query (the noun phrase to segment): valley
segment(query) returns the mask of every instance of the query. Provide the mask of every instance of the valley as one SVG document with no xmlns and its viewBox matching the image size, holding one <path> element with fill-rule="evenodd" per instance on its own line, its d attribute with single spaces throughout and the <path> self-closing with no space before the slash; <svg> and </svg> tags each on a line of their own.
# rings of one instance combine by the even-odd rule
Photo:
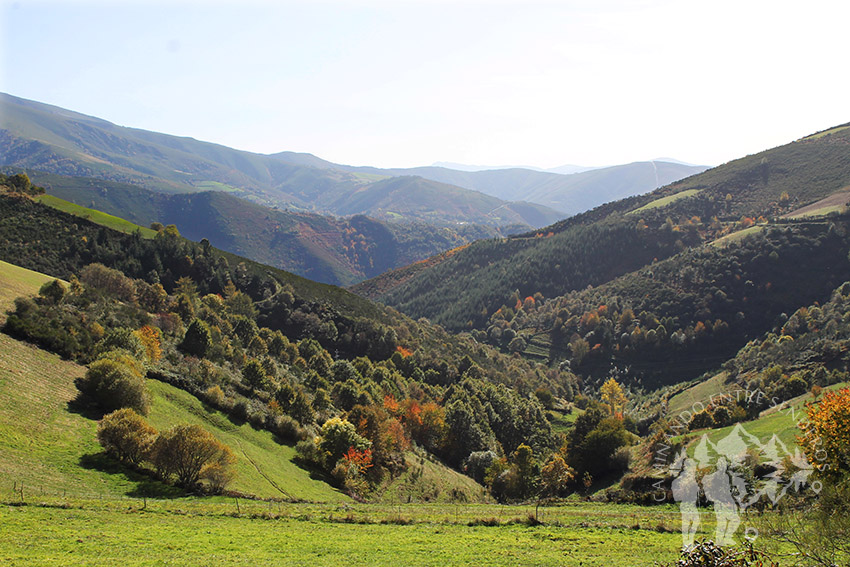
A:
<svg viewBox="0 0 850 567">
<path fill-rule="evenodd" d="M 308 155 L 278 155 L 316 174 L 373 176 L 369 188 L 348 194 L 336 210 L 346 218 L 270 208 L 220 191 L 192 192 L 161 177 L 157 192 L 140 188 L 141 178 L 121 168 L 121 180 L 17 170 L 27 160 L 22 144 L 0 180 L 0 301 L 4 310 L 0 349 L 0 475 L 0 522 L 16 542 L 0 552 L 10 564 L 43 564 L 65 554 L 84 564 L 183 562 L 195 556 L 212 565 L 256 562 L 469 564 L 484 552 L 493 564 L 636 564 L 674 562 L 686 537 L 721 540 L 730 554 L 742 549 L 724 530 L 720 503 L 706 489 L 696 496 L 698 527 L 689 529 L 678 485 L 690 461 L 699 461 L 702 486 L 722 460 L 743 488 L 733 503 L 744 530 L 756 530 L 760 550 L 778 557 L 827 544 L 809 515 L 843 526 L 825 503 L 841 500 L 848 476 L 846 415 L 850 378 L 850 223 L 845 201 L 850 175 L 849 130 L 840 127 L 728 163 L 651 191 L 606 203 L 550 225 L 467 224 L 445 208 L 436 218 L 415 199 L 395 211 L 408 219 L 399 225 L 354 213 L 382 209 L 405 189 L 431 201 L 467 191 L 416 178 L 335 169 Z M 181 443 L 207 455 L 194 470 L 179 461 Z M 791 521 L 802 539 L 783 538 L 782 523 Z M 167 139 L 136 131 L 134 143 Z M 201 146 L 221 163 L 225 150 Z M 832 555 L 842 561 L 848 551 L 839 544 Z M 73 129 L 96 120 L 76 117 Z M 96 123 L 102 133 L 118 127 Z M 295 267 L 307 278 L 277 266 Z"/>
</svg>

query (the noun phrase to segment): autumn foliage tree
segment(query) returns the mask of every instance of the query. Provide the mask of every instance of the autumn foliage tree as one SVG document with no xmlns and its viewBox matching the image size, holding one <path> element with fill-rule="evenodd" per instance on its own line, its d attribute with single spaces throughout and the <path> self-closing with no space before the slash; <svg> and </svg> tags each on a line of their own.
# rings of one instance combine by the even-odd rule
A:
<svg viewBox="0 0 850 567">
<path fill-rule="evenodd" d="M 806 453 L 808 460 L 819 474 L 826 478 L 836 480 L 850 474 L 850 388 L 844 388 L 838 391 L 830 391 L 823 394 L 820 402 L 808 405 L 806 409 L 808 420 L 801 424 L 802 434 L 799 440 Z"/>
<path fill-rule="evenodd" d="M 628 399 L 619 383 L 613 378 L 609 378 L 600 389 L 600 396 L 608 411 L 609 415 L 622 417 L 625 408 L 628 403 Z"/>
<path fill-rule="evenodd" d="M 214 471 L 217 479 L 235 463 L 235 456 L 229 447 L 220 442 L 210 433 L 198 425 L 180 425 L 160 434 L 153 446 L 153 462 L 159 474 L 166 480 L 173 476 L 177 479 L 178 484 L 187 488 L 195 486 L 206 473 Z"/>
<path fill-rule="evenodd" d="M 124 462 L 136 465 L 147 459 L 157 436 L 157 431 L 140 415 L 130 408 L 122 408 L 107 415 L 98 423 L 97 434 L 97 439 L 106 452 Z"/>
</svg>

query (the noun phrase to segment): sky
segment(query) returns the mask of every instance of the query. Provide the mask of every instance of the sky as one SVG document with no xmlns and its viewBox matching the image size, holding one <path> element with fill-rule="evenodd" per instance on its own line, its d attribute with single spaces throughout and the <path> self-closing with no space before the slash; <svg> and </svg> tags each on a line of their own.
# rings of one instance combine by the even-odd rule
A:
<svg viewBox="0 0 850 567">
<path fill-rule="evenodd" d="M 429 1 L 88 1 L 0 0 L 0 91 L 106 119 L 117 124 L 199 139 L 259 153 L 308 152 L 337 163 L 383 167 L 411 167 L 446 161 L 471 164 L 552 167 L 568 164 L 601 166 L 666 157 L 713 166 L 850 121 L 847 24 L 850 19 L 850 2 L 761 0 Z"/>
</svg>

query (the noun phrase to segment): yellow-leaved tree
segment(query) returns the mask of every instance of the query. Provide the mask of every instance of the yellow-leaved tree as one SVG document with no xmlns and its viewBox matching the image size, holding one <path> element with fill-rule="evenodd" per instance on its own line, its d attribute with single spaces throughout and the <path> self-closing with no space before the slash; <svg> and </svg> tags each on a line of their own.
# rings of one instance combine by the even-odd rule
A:
<svg viewBox="0 0 850 567">
<path fill-rule="evenodd" d="M 619 383 L 613 378 L 609 378 L 600 389 L 600 393 L 601 399 L 608 410 L 610 416 L 622 417 L 625 409 L 628 403 L 628 399 Z"/>
</svg>

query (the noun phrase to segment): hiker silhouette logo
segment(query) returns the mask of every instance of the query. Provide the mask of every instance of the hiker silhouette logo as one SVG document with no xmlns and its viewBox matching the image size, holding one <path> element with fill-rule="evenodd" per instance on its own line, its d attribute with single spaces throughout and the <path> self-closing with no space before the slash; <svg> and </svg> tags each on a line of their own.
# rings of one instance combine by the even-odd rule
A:
<svg viewBox="0 0 850 567">
<path fill-rule="evenodd" d="M 742 523 L 742 515 L 746 509 L 759 502 L 776 504 L 791 490 L 798 491 L 807 484 L 813 468 L 796 446 L 793 453 L 775 434 L 765 443 L 749 433 L 738 423 L 728 435 L 715 443 L 710 440 L 708 434 L 703 434 L 690 455 L 687 450 L 682 450 L 676 457 L 669 469 L 673 477 L 671 488 L 673 499 L 679 504 L 682 520 L 683 546 L 689 547 L 693 545 L 701 520 L 699 509 L 701 503 L 711 504 L 716 522 L 714 542 L 720 545 L 734 544 L 734 537 Z M 747 528 L 744 533 L 751 538 L 758 537 L 755 528 Z M 761 476 L 755 474 L 757 465 Z"/>
</svg>

